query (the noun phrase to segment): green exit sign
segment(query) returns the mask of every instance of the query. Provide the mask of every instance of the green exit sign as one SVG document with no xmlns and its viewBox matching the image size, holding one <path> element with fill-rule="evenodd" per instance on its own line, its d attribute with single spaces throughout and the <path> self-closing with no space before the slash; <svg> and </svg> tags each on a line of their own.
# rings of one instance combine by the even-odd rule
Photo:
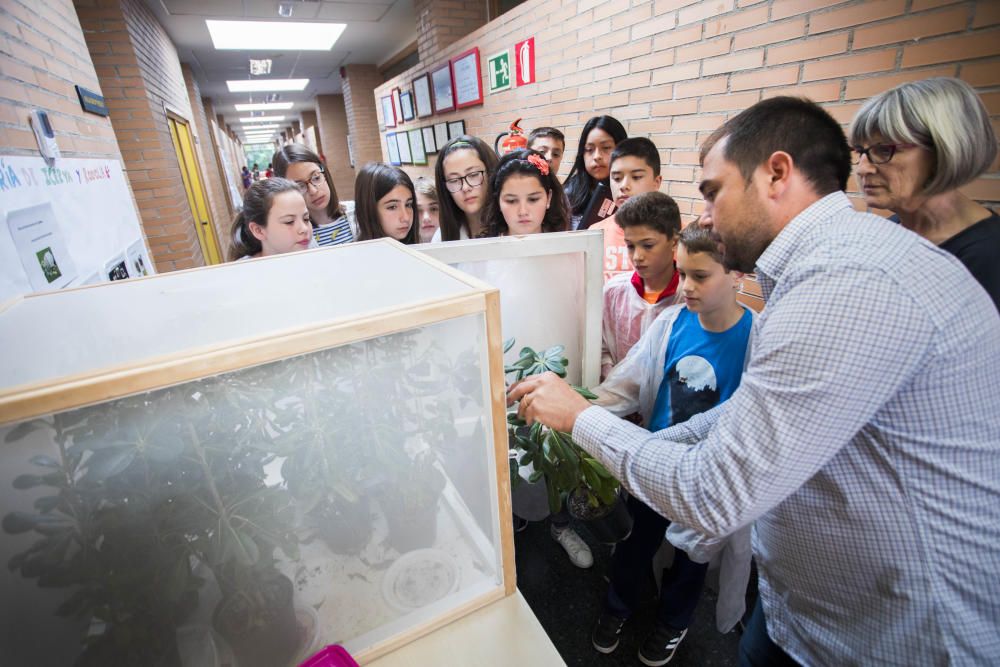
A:
<svg viewBox="0 0 1000 667">
<path fill-rule="evenodd" d="M 487 64 L 489 87 L 490 93 L 494 93 L 510 89 L 512 84 L 511 59 L 510 48 L 488 57 Z"/>
</svg>

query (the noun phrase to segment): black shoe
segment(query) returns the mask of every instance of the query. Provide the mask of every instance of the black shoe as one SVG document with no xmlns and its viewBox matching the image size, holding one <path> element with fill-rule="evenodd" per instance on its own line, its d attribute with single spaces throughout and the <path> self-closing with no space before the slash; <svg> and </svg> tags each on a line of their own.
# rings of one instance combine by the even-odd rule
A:
<svg viewBox="0 0 1000 667">
<path fill-rule="evenodd" d="M 686 635 L 687 629 L 679 631 L 657 623 L 653 631 L 646 639 L 638 651 L 638 658 L 643 664 L 652 667 L 659 667 L 670 662 L 680 644 Z"/>
<path fill-rule="evenodd" d="M 603 611 L 594 627 L 592 635 L 592 643 L 595 649 L 603 654 L 610 654 L 618 647 L 622 628 L 626 619 L 622 619 Z"/>
</svg>

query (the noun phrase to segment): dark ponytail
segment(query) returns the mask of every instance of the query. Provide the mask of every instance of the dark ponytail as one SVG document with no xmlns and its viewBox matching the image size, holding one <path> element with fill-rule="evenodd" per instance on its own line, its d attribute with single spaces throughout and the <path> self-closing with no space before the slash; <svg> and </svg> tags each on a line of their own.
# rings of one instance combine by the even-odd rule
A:
<svg viewBox="0 0 1000 667">
<path fill-rule="evenodd" d="M 268 214 L 275 196 L 288 191 L 301 192 L 295 182 L 282 178 L 274 177 L 254 182 L 245 192 L 243 208 L 233 221 L 231 232 L 231 246 L 229 256 L 231 262 L 247 256 L 254 256 L 262 251 L 262 244 L 249 229 L 249 223 L 255 222 L 262 227 L 266 227 Z"/>
</svg>

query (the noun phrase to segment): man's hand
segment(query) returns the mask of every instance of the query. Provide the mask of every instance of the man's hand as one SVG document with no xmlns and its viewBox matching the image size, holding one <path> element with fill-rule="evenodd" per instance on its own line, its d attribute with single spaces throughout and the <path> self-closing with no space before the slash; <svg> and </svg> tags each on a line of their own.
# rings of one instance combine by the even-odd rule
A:
<svg viewBox="0 0 1000 667">
<path fill-rule="evenodd" d="M 553 429 L 567 433 L 571 433 L 577 417 L 590 406 L 589 401 L 581 396 L 562 379 L 552 372 L 546 372 L 526 379 L 513 385 L 508 392 L 508 408 L 516 402 L 520 402 L 518 415 L 529 424 L 539 422 Z"/>
</svg>

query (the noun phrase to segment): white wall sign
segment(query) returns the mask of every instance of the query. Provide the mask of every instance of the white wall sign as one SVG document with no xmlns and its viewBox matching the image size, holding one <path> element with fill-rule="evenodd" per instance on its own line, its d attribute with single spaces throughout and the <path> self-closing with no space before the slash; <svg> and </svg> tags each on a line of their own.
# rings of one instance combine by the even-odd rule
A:
<svg viewBox="0 0 1000 667">
<path fill-rule="evenodd" d="M 146 252 L 142 228 L 120 162 L 116 160 L 61 158 L 50 168 L 41 157 L 0 156 L 0 216 L 4 221 L 0 235 L 0 302 L 22 294 L 84 284 L 99 274 L 102 280 L 108 279 L 105 269 L 114 257 L 123 261 L 129 278 L 140 273 L 131 259 L 142 258 L 142 265 L 148 273 L 155 272 Z"/>
</svg>

